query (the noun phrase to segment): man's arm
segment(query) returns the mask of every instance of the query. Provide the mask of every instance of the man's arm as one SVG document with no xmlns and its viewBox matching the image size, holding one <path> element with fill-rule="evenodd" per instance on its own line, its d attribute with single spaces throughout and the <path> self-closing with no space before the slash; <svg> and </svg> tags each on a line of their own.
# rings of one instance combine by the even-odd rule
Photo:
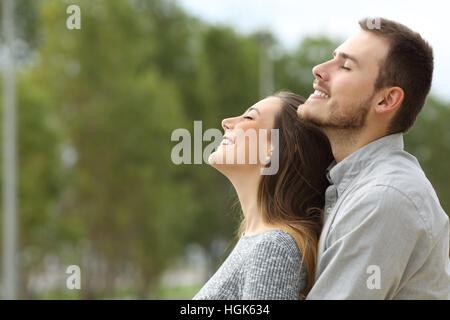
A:
<svg viewBox="0 0 450 320">
<path fill-rule="evenodd" d="M 388 186 L 378 185 L 360 189 L 353 194 L 349 200 L 341 206 L 326 238 L 326 248 L 321 257 L 317 270 L 316 283 L 308 295 L 307 299 L 393 299 L 403 283 L 419 269 L 425 260 L 430 250 L 430 235 L 427 222 L 422 214 L 413 202 L 403 193 L 399 190 Z"/>
</svg>

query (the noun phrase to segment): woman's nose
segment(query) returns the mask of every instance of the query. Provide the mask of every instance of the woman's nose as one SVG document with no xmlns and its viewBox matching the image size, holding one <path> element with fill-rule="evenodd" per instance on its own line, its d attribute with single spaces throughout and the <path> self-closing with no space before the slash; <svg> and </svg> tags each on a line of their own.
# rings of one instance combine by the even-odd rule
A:
<svg viewBox="0 0 450 320">
<path fill-rule="evenodd" d="M 222 123 L 222 127 L 224 130 L 231 129 L 231 123 L 230 118 L 225 118 L 227 119 L 223 119 L 221 125 Z"/>
</svg>

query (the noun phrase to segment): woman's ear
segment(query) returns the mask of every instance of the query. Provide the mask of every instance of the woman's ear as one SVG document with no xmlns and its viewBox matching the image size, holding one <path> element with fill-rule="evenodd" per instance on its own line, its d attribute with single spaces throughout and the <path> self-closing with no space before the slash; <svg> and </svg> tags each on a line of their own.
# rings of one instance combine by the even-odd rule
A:
<svg viewBox="0 0 450 320">
<path fill-rule="evenodd" d="M 268 165 L 270 163 L 272 155 L 274 150 L 272 145 L 269 146 L 271 147 L 267 149 L 267 152 L 265 156 L 265 159 L 263 159 L 262 164 L 264 165 Z"/>
</svg>

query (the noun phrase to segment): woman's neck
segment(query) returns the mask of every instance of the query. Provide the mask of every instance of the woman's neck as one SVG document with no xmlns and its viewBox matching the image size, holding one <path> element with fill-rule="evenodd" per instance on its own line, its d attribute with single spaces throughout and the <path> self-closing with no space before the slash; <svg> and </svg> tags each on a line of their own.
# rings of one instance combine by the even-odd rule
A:
<svg viewBox="0 0 450 320">
<path fill-rule="evenodd" d="M 258 206 L 258 201 L 257 196 L 260 179 L 260 173 L 258 170 L 256 173 L 248 174 L 240 174 L 233 177 L 229 178 L 233 185 L 237 193 L 241 206 L 246 223 L 245 232 L 246 235 L 255 234 L 271 229 L 270 227 L 263 222 L 262 214 Z"/>
</svg>

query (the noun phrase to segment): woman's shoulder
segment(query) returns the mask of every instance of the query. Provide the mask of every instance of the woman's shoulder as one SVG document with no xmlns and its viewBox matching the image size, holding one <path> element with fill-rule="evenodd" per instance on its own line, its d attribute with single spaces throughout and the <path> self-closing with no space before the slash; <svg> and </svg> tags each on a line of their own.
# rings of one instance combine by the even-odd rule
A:
<svg viewBox="0 0 450 320">
<path fill-rule="evenodd" d="M 246 248 L 250 251 L 249 254 L 254 255 L 266 255 L 269 257 L 273 257 L 278 255 L 283 256 L 288 256 L 296 260 L 301 259 L 301 253 L 292 235 L 286 231 L 279 229 L 271 229 L 257 234 L 247 235 L 243 234 L 241 237 L 241 241 L 246 242 Z"/>
</svg>

